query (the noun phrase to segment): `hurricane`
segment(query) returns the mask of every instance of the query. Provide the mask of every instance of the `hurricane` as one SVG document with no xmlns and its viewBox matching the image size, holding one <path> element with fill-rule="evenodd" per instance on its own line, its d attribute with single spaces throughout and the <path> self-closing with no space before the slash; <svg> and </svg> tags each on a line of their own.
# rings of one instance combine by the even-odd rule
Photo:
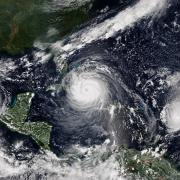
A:
<svg viewBox="0 0 180 180">
<path fill-rule="evenodd" d="M 69 84 L 69 88 L 67 84 L 67 98 L 70 105 L 75 109 L 90 111 L 94 108 L 100 109 L 103 108 L 106 102 L 106 99 L 108 99 L 108 88 L 106 82 L 104 82 L 100 79 L 102 78 L 97 76 L 99 75 L 92 72 L 83 73 L 85 72 L 77 74 L 76 73 L 72 73 L 69 78 L 71 78 Z"/>
</svg>

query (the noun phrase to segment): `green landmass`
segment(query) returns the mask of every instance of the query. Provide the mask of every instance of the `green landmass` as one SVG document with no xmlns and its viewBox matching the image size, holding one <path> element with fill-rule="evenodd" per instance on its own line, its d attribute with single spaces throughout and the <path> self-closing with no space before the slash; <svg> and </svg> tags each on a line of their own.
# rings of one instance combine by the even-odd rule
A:
<svg viewBox="0 0 180 180">
<path fill-rule="evenodd" d="M 125 168 L 124 170 L 127 174 L 129 176 L 133 179 L 154 180 L 179 180 L 180 178 L 180 174 L 173 165 L 161 156 L 159 157 L 155 157 L 152 152 L 151 154 L 150 152 L 146 153 L 142 153 L 138 151 L 130 149 L 126 149 L 122 148 L 118 154 L 117 157 L 118 163 L 119 161 L 120 166 Z"/>
<path fill-rule="evenodd" d="M 41 147 L 45 149 L 49 149 L 49 142 L 50 138 L 51 126 L 46 123 L 40 122 L 27 122 L 27 117 L 30 107 L 31 101 L 33 94 L 34 93 L 27 93 L 23 94 L 19 94 L 16 101 L 16 105 L 13 107 L 9 107 L 9 108 L 6 113 L 6 114 L 0 117 L 0 120 L 7 125 L 10 129 L 26 135 L 30 135 L 38 144 Z"/>
<path fill-rule="evenodd" d="M 25 49 L 32 47 L 35 40 L 41 40 L 41 42 L 53 42 L 60 39 L 69 33 L 83 23 L 89 19 L 89 13 L 91 6 L 89 2 L 85 4 L 84 3 L 80 6 L 75 6 L 67 8 L 62 8 L 51 10 L 51 6 L 50 4 L 52 0 L 1 0 L 0 3 L 0 51 L 4 51 L 12 54 L 23 53 Z"/>
</svg>

